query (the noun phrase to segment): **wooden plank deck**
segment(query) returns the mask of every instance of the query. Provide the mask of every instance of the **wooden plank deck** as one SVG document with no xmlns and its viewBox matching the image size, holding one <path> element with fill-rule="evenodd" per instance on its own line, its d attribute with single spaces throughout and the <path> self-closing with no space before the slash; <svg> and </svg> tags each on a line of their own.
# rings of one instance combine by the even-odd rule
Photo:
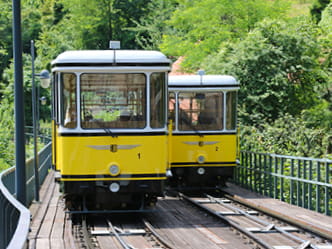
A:
<svg viewBox="0 0 332 249">
<path fill-rule="evenodd" d="M 320 235 L 331 240 L 332 240 L 332 217 L 313 211 L 300 207 L 283 202 L 279 200 L 270 198 L 250 191 L 240 187 L 231 183 L 227 183 L 227 187 L 224 188 L 224 190 L 232 195 L 235 199 L 247 204 L 258 208 L 269 214 L 285 220 L 291 223 L 296 224 Z"/>
<path fill-rule="evenodd" d="M 38 203 L 34 203 L 29 207 L 32 215 L 31 225 L 30 226 L 31 230 L 29 234 L 29 248 L 45 249 L 49 248 L 56 249 L 77 248 L 75 244 L 71 229 L 71 221 L 64 209 L 64 201 L 59 190 L 59 185 L 54 180 L 54 173 L 52 170 L 45 180 L 45 181 L 40 190 L 40 197 L 41 201 Z"/>
</svg>

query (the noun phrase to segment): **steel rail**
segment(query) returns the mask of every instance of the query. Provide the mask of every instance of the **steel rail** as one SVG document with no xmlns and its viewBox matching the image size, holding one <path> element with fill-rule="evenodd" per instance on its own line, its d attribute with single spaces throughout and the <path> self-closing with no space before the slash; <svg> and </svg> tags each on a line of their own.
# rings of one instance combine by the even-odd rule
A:
<svg viewBox="0 0 332 249">
<path fill-rule="evenodd" d="M 203 205 L 199 204 L 198 202 L 193 200 L 182 193 L 178 193 L 180 197 L 198 207 L 209 213 L 214 216 L 222 220 L 226 223 L 233 227 L 237 230 L 251 239 L 261 246 L 267 249 L 273 249 L 275 248 L 269 245 L 264 241 L 259 238 L 252 233 L 253 232 L 248 231 L 231 220 L 225 217 L 217 212 L 212 210 L 208 208 Z"/>
<path fill-rule="evenodd" d="M 95 248 L 92 243 L 90 234 L 88 230 L 87 221 L 86 222 L 87 217 L 85 216 L 83 216 L 82 219 L 82 230 L 85 244 L 88 249 L 93 249 Z"/>
<path fill-rule="evenodd" d="M 286 216 L 274 211 L 263 207 L 258 205 L 253 206 L 253 205 L 241 198 L 236 196 L 233 197 L 232 195 L 220 189 L 220 190 L 224 192 L 226 197 L 231 200 L 235 201 L 249 207 L 251 207 L 264 213 L 276 218 L 293 225 L 312 232 L 312 233 L 329 240 L 332 240 L 332 236 L 321 230 L 312 226 L 308 225 L 304 223 L 301 223 L 293 219 L 288 219 L 290 218 Z"/>
<path fill-rule="evenodd" d="M 205 194 L 206 197 L 222 206 L 232 210 L 239 213 L 239 214 L 243 215 L 249 219 L 256 222 L 269 228 L 269 230 L 274 229 L 280 233 L 291 239 L 296 242 L 301 243 L 301 245 L 306 245 L 313 249 L 318 248 L 309 241 L 296 236 L 286 231 L 280 227 L 276 226 L 273 224 L 253 216 L 240 209 L 224 203 L 216 198 L 210 195 Z M 230 200 L 232 199 L 227 199 Z"/>
<path fill-rule="evenodd" d="M 143 218 L 142 220 L 147 229 L 157 238 L 159 242 L 160 242 L 166 247 L 170 249 L 176 249 L 175 245 L 174 245 L 167 241 L 156 232 L 154 228 L 148 221 Z"/>
<path fill-rule="evenodd" d="M 117 239 L 121 245 L 124 249 L 134 249 L 133 247 L 123 240 L 116 230 L 115 228 L 109 219 L 107 219 L 107 222 L 113 234 Z"/>
</svg>

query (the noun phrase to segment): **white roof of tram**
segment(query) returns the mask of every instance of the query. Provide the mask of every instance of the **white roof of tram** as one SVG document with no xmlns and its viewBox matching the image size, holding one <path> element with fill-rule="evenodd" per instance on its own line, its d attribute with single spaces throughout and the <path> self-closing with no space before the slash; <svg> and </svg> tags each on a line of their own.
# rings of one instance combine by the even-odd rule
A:
<svg viewBox="0 0 332 249">
<path fill-rule="evenodd" d="M 239 86 L 239 82 L 232 76 L 226 75 L 201 75 L 203 76 L 197 75 L 173 75 L 175 76 L 170 75 L 169 78 L 169 84 L 168 82 L 169 87 L 180 87 L 201 86 L 226 86 L 224 87 L 231 86 Z"/>
<path fill-rule="evenodd" d="M 157 51 L 135 50 L 78 50 L 76 51 L 67 51 L 62 53 L 58 55 L 56 59 L 52 61 L 52 65 L 61 64 L 71 64 L 82 63 L 86 64 L 90 63 L 92 64 L 99 63 L 103 63 L 107 64 L 110 63 L 114 63 L 114 56 L 117 64 L 123 63 L 136 64 L 140 63 L 144 64 L 149 63 L 166 63 L 170 64 L 170 60 L 162 53 Z"/>
</svg>

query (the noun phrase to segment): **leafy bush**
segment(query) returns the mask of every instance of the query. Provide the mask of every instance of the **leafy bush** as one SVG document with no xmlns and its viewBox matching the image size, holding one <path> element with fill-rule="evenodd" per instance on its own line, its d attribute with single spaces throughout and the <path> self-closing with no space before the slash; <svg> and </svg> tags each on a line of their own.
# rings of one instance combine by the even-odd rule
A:
<svg viewBox="0 0 332 249">
<path fill-rule="evenodd" d="M 14 142 L 13 138 L 14 122 L 13 108 L 8 99 L 4 99 L 1 101 L 0 110 L 0 121 L 1 119 L 0 126 L 0 171 L 3 169 L 7 168 L 10 166 L 14 165 Z"/>
<path fill-rule="evenodd" d="M 160 46 L 161 50 L 168 55 L 177 56 L 185 56 L 185 61 L 180 65 L 188 70 L 197 70 L 201 62 L 205 57 L 218 51 L 222 42 L 229 40 L 235 41 L 237 39 L 245 37 L 248 32 L 253 29 L 256 23 L 267 17 L 279 19 L 284 19 L 288 5 L 287 1 L 269 1 L 263 0 L 249 1 L 235 0 L 231 1 L 225 0 L 195 0 L 191 1 L 179 1 L 179 7 L 174 11 L 170 20 L 165 23 L 170 27 L 164 35 L 162 44 Z"/>
<path fill-rule="evenodd" d="M 329 76 L 319 62 L 321 47 L 318 41 L 320 30 L 307 19 L 303 18 L 298 18 L 289 22 L 272 20 L 266 20 L 258 24 L 256 29 L 249 33 L 247 37 L 235 44 L 231 43 L 225 43 L 219 53 L 206 60 L 203 67 L 210 73 L 234 75 L 240 81 L 241 85 L 239 97 L 240 117 L 244 125 L 257 125 L 267 122 L 271 122 L 288 113 L 294 116 L 301 114 L 302 110 L 311 108 L 317 104 L 322 92 L 326 87 L 329 80 Z"/>
<path fill-rule="evenodd" d="M 250 126 L 241 126 L 240 133 L 241 141 L 240 139 L 241 150 L 270 153 L 297 156 L 311 157 L 315 158 L 328 157 L 332 155 L 332 134 L 331 129 L 326 129 L 322 128 L 312 129 L 307 122 L 306 122 L 301 118 L 296 118 L 288 114 L 278 119 L 273 123 L 271 125 L 266 123 L 257 128 Z"/>
</svg>

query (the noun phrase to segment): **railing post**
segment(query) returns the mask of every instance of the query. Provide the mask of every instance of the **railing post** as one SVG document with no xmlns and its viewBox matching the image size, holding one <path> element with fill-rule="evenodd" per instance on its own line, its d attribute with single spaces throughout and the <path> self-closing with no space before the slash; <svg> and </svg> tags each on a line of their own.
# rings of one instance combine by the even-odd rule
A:
<svg viewBox="0 0 332 249">
<path fill-rule="evenodd" d="M 283 201 L 284 201 L 284 179 L 285 178 L 281 177 L 280 182 L 280 200 Z M 281 175 L 284 175 L 284 158 L 281 158 L 281 164 L 280 171 Z"/>
<path fill-rule="evenodd" d="M 274 198 L 277 199 L 278 199 L 278 178 L 275 174 L 274 179 Z M 278 159 L 279 158 L 275 157 L 275 161 L 274 172 L 276 175 L 278 172 Z"/>
<path fill-rule="evenodd" d="M 254 156 L 255 164 L 254 162 L 255 166 L 253 172 L 253 177 L 254 175 L 253 182 L 253 189 L 254 191 L 259 193 L 260 191 L 260 177 L 261 177 L 259 173 L 257 172 L 260 172 L 260 155 L 257 155 L 255 152 Z"/>
<path fill-rule="evenodd" d="M 316 185 L 316 211 L 319 212 L 320 212 L 320 186 L 318 185 Z M 317 179 L 316 177 L 317 182 L 319 182 L 321 177 L 320 166 L 320 162 L 317 162 L 317 169 L 316 167 L 317 171 Z"/>
<path fill-rule="evenodd" d="M 308 203 L 306 196 L 307 196 L 307 186 L 308 184 L 304 182 L 303 181 L 302 195 L 302 199 L 303 203 L 302 207 L 306 208 L 308 207 L 307 203 Z M 306 179 L 307 179 L 307 162 L 305 159 L 303 162 L 303 178 Z"/>
<path fill-rule="evenodd" d="M 272 197 L 273 196 L 273 192 L 272 191 L 274 187 L 272 178 L 272 167 L 273 159 L 271 155 L 269 155 L 269 170 L 268 168 L 269 176 L 269 189 L 268 193 L 269 197 Z"/>
<path fill-rule="evenodd" d="M 252 187 L 252 176 L 253 174 L 252 169 L 253 165 L 252 160 L 252 155 L 250 152 L 249 157 L 249 162 L 248 167 L 249 165 L 248 170 L 250 171 L 249 174 L 249 184 L 248 182 L 249 186 L 249 189 L 252 190 L 253 190 Z"/>
<path fill-rule="evenodd" d="M 299 180 L 301 176 L 301 160 L 298 160 L 297 167 L 297 175 L 298 181 L 297 179 L 296 184 L 297 192 L 296 190 L 297 200 L 297 204 L 298 206 L 302 206 L 301 193 L 300 195 L 301 191 L 301 185 L 302 185 L 299 181 Z"/>
<path fill-rule="evenodd" d="M 244 187 L 245 185 L 248 189 L 249 184 L 248 173 L 249 162 L 248 161 L 250 160 L 250 156 L 249 152 L 246 152 L 246 159 L 245 157 L 246 167 L 242 170 L 244 170 L 243 179 L 245 180 L 245 184 Z"/>
<path fill-rule="evenodd" d="M 310 182 L 308 188 L 308 209 L 312 210 L 312 185 Z M 312 173 L 313 163 L 311 160 L 309 163 L 309 179 L 311 182 L 312 178 Z"/>
<path fill-rule="evenodd" d="M 263 162 L 264 180 L 263 178 L 263 195 L 266 195 L 268 193 L 267 186 L 268 186 L 267 181 L 268 174 L 267 171 L 267 155 L 264 155 Z"/>
<path fill-rule="evenodd" d="M 325 205 L 324 203 L 325 209 L 325 215 L 330 215 L 329 203 L 330 199 L 329 189 L 326 185 L 325 187 Z M 327 183 L 331 182 L 329 180 L 330 169 L 329 168 L 329 164 L 327 161 L 325 164 L 326 168 L 325 173 L 326 174 L 325 177 L 325 182 Z"/>
<path fill-rule="evenodd" d="M 293 181 L 291 178 L 290 183 L 290 204 L 294 204 L 294 200 L 293 198 L 294 194 L 293 187 Z M 291 177 L 294 177 L 294 159 L 291 159 L 291 168 L 290 173 Z"/>
</svg>

